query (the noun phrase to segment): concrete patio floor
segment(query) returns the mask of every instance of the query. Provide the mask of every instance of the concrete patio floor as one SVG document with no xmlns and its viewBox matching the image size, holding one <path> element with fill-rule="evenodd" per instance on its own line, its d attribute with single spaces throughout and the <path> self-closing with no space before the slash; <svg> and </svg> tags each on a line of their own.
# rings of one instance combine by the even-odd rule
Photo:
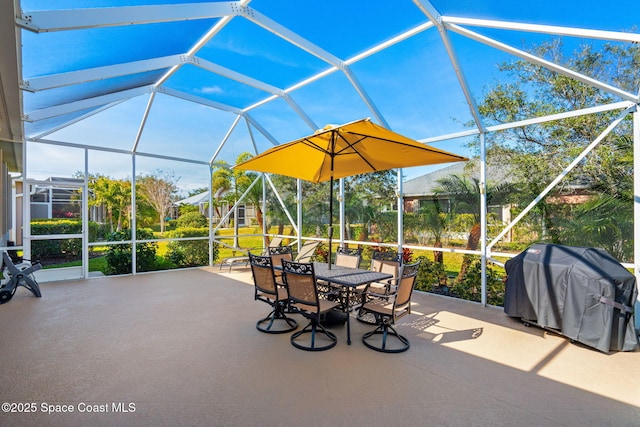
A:
<svg viewBox="0 0 640 427">
<path fill-rule="evenodd" d="M 254 323 L 268 312 L 268 305 L 254 301 L 249 269 L 220 272 L 217 267 L 41 284 L 43 298 L 36 298 L 21 287 L 11 302 L 0 306 L 1 401 L 24 413 L 0 412 L 0 426 L 288 426 L 295 425 L 318 426 L 640 426 L 640 353 L 616 353 L 607 355 L 507 317 L 502 310 L 419 292 L 414 295 L 413 314 L 402 319 L 398 329 L 411 340 L 411 350 L 400 354 L 382 354 L 367 349 L 359 339 L 371 326 L 352 321 L 352 346 L 347 346 L 345 327 L 335 328 L 339 344 L 329 351 L 314 353 L 297 350 L 289 343 L 289 334 L 270 335 L 257 332 Z M 72 408 L 72 413 L 54 412 Z"/>
</svg>

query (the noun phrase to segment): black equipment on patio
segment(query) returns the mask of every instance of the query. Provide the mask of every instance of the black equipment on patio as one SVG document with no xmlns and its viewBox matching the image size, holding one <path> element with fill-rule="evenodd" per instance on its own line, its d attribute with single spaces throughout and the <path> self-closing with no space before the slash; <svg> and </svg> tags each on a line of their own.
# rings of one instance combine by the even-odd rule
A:
<svg viewBox="0 0 640 427">
<path fill-rule="evenodd" d="M 504 310 L 507 315 L 520 318 L 525 322 L 551 329 L 571 339 L 606 353 L 613 351 L 634 351 L 640 348 L 635 328 L 634 307 L 637 297 L 636 279 L 631 273 L 606 251 L 594 248 L 565 246 L 553 244 L 535 244 L 505 263 L 506 275 Z"/>
<path fill-rule="evenodd" d="M 1 270 L 0 272 L 6 282 L 0 288 L 0 304 L 4 304 L 12 299 L 18 286 L 23 286 L 31 292 L 37 297 L 41 297 L 41 292 L 38 284 L 33 275 L 34 272 L 42 268 L 40 262 L 32 263 L 26 260 L 16 264 L 7 251 L 3 251 Z"/>
</svg>

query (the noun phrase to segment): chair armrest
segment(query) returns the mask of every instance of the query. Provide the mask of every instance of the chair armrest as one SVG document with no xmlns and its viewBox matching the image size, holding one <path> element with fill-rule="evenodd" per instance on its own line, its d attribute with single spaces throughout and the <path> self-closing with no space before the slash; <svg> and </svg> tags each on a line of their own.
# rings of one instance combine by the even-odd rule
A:
<svg viewBox="0 0 640 427">
<path fill-rule="evenodd" d="M 365 289 L 362 294 L 362 303 L 364 303 L 371 300 L 390 300 L 388 299 L 394 295 L 384 292 L 385 293 L 377 292 L 375 291 L 377 290 L 373 290 L 369 289 L 370 285 L 368 285 Z"/>
</svg>

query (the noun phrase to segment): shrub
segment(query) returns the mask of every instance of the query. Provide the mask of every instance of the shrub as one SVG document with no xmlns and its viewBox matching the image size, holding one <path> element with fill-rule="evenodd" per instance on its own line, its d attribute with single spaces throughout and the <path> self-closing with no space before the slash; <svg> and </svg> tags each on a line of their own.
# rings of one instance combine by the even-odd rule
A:
<svg viewBox="0 0 640 427">
<path fill-rule="evenodd" d="M 397 212 L 390 211 L 388 212 L 381 212 L 376 215 L 375 222 L 375 227 L 378 233 L 381 242 L 387 242 L 394 241 L 397 237 Z"/>
<path fill-rule="evenodd" d="M 104 223 L 89 222 L 89 241 L 92 242 L 105 240 L 110 232 L 109 229 L 109 225 Z"/>
<path fill-rule="evenodd" d="M 452 289 L 453 293 L 460 298 L 479 302 L 481 294 L 481 261 L 478 259 L 473 262 L 462 281 L 454 285 Z M 504 284 L 503 277 L 494 269 L 487 265 L 486 271 L 487 289 L 487 304 L 498 306 L 504 306 Z"/>
<path fill-rule="evenodd" d="M 424 256 L 419 256 L 417 259 L 420 263 L 418 274 L 416 278 L 416 289 L 429 292 L 433 292 L 437 290 L 441 287 L 447 285 L 447 275 L 443 264 L 434 262 Z"/>
<path fill-rule="evenodd" d="M 327 225 L 323 224 L 307 223 L 303 223 L 301 235 L 306 236 L 311 236 L 318 237 L 327 235 Z"/>
<path fill-rule="evenodd" d="M 31 234 L 34 235 L 61 234 L 78 234 L 82 232 L 82 220 L 66 219 L 55 219 L 39 219 L 31 222 Z"/>
<path fill-rule="evenodd" d="M 321 242 L 316 249 L 316 250 L 312 258 L 312 261 L 323 262 L 328 262 L 329 257 L 328 246 L 323 242 Z"/>
<path fill-rule="evenodd" d="M 202 228 L 208 226 L 207 219 L 204 215 L 198 212 L 188 212 L 183 214 L 177 219 L 176 224 L 176 228 Z"/>
<path fill-rule="evenodd" d="M 168 244 L 167 258 L 179 267 L 187 267 L 208 265 L 209 259 L 209 242 L 207 238 L 203 240 L 173 241 Z M 184 227 L 166 233 L 168 238 L 202 237 L 208 235 L 208 228 Z M 216 261 L 218 257 L 218 246 L 215 241 L 213 244 L 213 260 Z"/>
<path fill-rule="evenodd" d="M 78 238 L 73 238 L 69 239 L 43 240 L 36 240 L 32 242 L 31 253 L 31 258 L 43 261 L 49 258 L 58 258 L 62 257 L 73 258 L 77 258 L 81 255 L 82 249 L 82 240 Z M 31 222 L 31 235 L 82 234 L 82 221 L 73 219 L 39 219 Z M 96 241 L 100 226 L 94 222 L 88 222 L 89 241 Z"/>
<path fill-rule="evenodd" d="M 131 243 L 110 245 L 106 253 L 107 267 L 107 274 L 127 274 L 132 272 L 132 262 Z M 157 243 L 154 242 L 136 243 L 136 271 L 151 271 L 155 269 L 156 263 L 156 257 Z M 122 241 L 131 240 L 131 229 L 124 230 L 112 233 L 108 236 L 108 240 L 113 241 Z M 148 229 L 138 229 L 135 237 L 139 240 L 154 239 L 154 235 L 152 231 Z"/>
</svg>

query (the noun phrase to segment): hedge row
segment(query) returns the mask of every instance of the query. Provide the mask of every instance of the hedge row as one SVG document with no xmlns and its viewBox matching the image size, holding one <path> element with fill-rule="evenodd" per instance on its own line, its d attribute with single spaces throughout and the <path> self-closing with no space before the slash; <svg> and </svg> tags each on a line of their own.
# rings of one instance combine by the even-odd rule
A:
<svg viewBox="0 0 640 427">
<path fill-rule="evenodd" d="M 76 258 L 81 255 L 82 247 L 82 240 L 78 238 L 76 239 L 44 240 L 33 240 L 31 247 L 31 258 L 39 260 L 50 258 L 57 258 L 61 257 Z M 39 219 L 31 222 L 31 234 L 35 236 L 48 235 L 71 234 L 82 234 L 82 221 L 71 219 Z M 89 237 L 90 241 L 95 241 L 101 226 L 94 222 L 89 222 Z"/>
<path fill-rule="evenodd" d="M 132 244 L 114 244 L 109 246 L 106 254 L 107 266 L 107 274 L 128 274 L 132 272 Z M 158 245 L 154 242 L 148 242 L 144 243 L 136 243 L 136 271 L 140 272 L 147 271 L 152 271 L 156 269 L 156 253 Z M 121 231 L 112 233 L 107 237 L 111 241 L 122 241 L 131 240 L 131 229 L 126 229 Z M 148 229 L 136 229 L 136 240 L 149 240 L 155 238 L 152 230 Z"/>
<path fill-rule="evenodd" d="M 173 241 L 168 243 L 168 249 L 167 258 L 179 267 L 188 267 L 208 265 L 209 259 L 209 242 L 207 238 L 204 240 Z M 207 237 L 209 232 L 208 227 L 183 227 L 166 233 L 167 238 Z M 214 263 L 218 257 L 218 246 L 214 241 L 213 252 Z"/>
</svg>

